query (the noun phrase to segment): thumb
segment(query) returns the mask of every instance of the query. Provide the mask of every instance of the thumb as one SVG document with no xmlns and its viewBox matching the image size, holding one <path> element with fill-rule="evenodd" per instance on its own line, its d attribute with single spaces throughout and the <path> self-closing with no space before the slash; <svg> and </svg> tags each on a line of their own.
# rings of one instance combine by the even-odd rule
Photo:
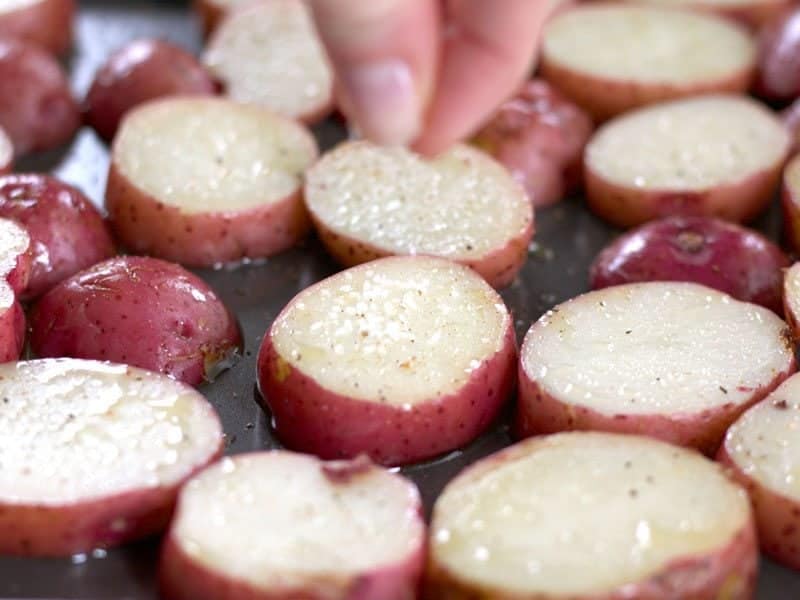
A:
<svg viewBox="0 0 800 600">
<path fill-rule="evenodd" d="M 408 144 L 419 134 L 426 106 L 432 89 L 438 57 L 438 3 L 432 0 L 309 0 L 318 29 L 336 71 L 341 107 L 350 120 L 356 124 L 363 135 L 376 142 L 387 144 Z"/>
</svg>

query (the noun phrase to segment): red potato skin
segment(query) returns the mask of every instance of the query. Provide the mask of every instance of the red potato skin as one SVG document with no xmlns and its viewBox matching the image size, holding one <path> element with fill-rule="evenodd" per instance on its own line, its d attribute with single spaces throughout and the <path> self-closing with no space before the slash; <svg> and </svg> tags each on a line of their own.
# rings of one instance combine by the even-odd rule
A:
<svg viewBox="0 0 800 600">
<path fill-rule="evenodd" d="M 634 227 L 649 221 L 670 216 L 702 216 L 715 217 L 734 222 L 749 222 L 765 210 L 771 201 L 780 182 L 783 160 L 772 168 L 755 173 L 745 179 L 704 190 L 688 191 L 641 189 L 614 183 L 594 172 L 587 161 L 584 171 L 588 205 L 591 210 L 609 223 L 622 228 Z"/>
<path fill-rule="evenodd" d="M 208 38 L 223 19 L 227 11 L 221 7 L 213 0 L 194 0 L 193 5 L 194 10 L 199 19 L 204 38 Z"/>
<path fill-rule="evenodd" d="M 290 588 L 275 582 L 267 589 L 255 587 L 247 582 L 230 578 L 199 564 L 185 552 L 170 529 L 162 548 L 158 574 L 160 597 L 166 600 L 277 600 L 409 600 L 418 597 L 419 581 L 424 567 L 426 555 L 426 543 L 421 539 L 415 552 L 411 553 L 404 561 L 380 568 L 368 575 L 358 577 L 338 576 L 334 573 L 326 577 L 317 577 L 303 589 Z"/>
<path fill-rule="evenodd" d="M 753 31 L 759 31 L 764 27 L 776 20 L 783 13 L 792 6 L 792 0 L 775 0 L 771 2 L 755 2 L 747 4 L 724 6 L 719 6 L 712 8 L 705 8 L 706 11 L 731 19 Z"/>
<path fill-rule="evenodd" d="M 758 42 L 758 71 L 753 90 L 761 97 L 774 102 L 790 102 L 800 95 L 800 9 L 796 7 L 791 10 L 786 11 L 774 20 L 766 24 L 759 33 Z"/>
<path fill-rule="evenodd" d="M 455 393 L 422 402 L 405 411 L 399 406 L 350 398 L 329 390 L 316 383 L 313 377 L 290 365 L 277 351 L 272 342 L 271 330 L 265 337 L 258 358 L 258 378 L 263 401 L 272 412 L 277 436 L 286 447 L 313 454 L 325 459 L 353 458 L 364 453 L 378 464 L 392 466 L 417 462 L 463 446 L 476 437 L 490 425 L 513 390 L 517 353 L 512 322 L 510 318 L 502 348 L 472 373 L 468 382 Z"/>
<path fill-rule="evenodd" d="M 532 220 L 522 232 L 510 240 L 502 247 L 494 250 L 477 259 L 463 260 L 453 257 L 452 260 L 472 269 L 484 278 L 492 286 L 499 289 L 511 284 L 527 260 L 528 248 L 534 233 L 534 225 Z M 395 255 L 377 246 L 343 234 L 331 229 L 311 212 L 311 218 L 319 238 L 330 255 L 340 264 L 346 267 L 350 267 L 381 258 Z"/>
<path fill-rule="evenodd" d="M 107 142 L 113 138 L 124 114 L 133 107 L 146 101 L 166 96 L 181 95 L 213 95 L 217 93 L 217 85 L 212 76 L 193 55 L 179 47 L 165 41 L 152 39 L 140 39 L 132 42 L 115 52 L 98 71 L 85 100 L 84 109 L 86 122 Z"/>
<path fill-rule="evenodd" d="M 779 247 L 758 233 L 720 220 L 702 217 L 673 217 L 648 223 L 619 237 L 599 254 L 590 268 L 590 288 L 595 289 L 635 282 L 658 281 L 685 281 L 699 283 L 729 294 L 737 299 L 761 305 L 783 315 L 783 270 L 791 264 Z"/>
<path fill-rule="evenodd" d="M 198 385 L 207 379 L 211 371 L 240 347 L 241 339 L 236 320 L 212 290 L 200 279 L 179 266 L 152 258 L 128 256 L 111 259 L 75 275 L 53 288 L 39 300 L 30 313 L 31 347 L 38 357 L 69 357 L 112 361 L 166 374 L 191 385 Z M 197 300 L 195 293 L 201 293 L 207 300 Z"/>
<path fill-rule="evenodd" d="M 790 135 L 791 143 L 790 155 L 793 155 L 800 150 L 800 98 L 780 112 L 779 116 L 784 126 Z"/>
<path fill-rule="evenodd" d="M 693 413 L 659 414 L 608 414 L 580 405 L 563 402 L 545 389 L 525 372 L 524 366 L 520 363 L 519 374 L 519 391 L 516 417 L 514 426 L 516 435 L 521 438 L 542 434 L 577 430 L 646 435 L 672 444 L 696 449 L 708 456 L 713 456 L 717 451 L 729 426 L 747 409 L 764 398 L 797 370 L 794 355 L 784 371 L 777 373 L 769 383 L 761 388 L 747 390 L 752 394 L 749 401 L 738 405 L 731 403 Z M 790 335 L 787 329 L 785 340 L 787 346 L 791 346 Z"/>
<path fill-rule="evenodd" d="M 800 503 L 771 489 L 766 485 L 745 474 L 728 452 L 726 442 L 719 449 L 717 460 L 727 468 L 729 476 L 747 490 L 754 511 L 758 537 L 762 551 L 777 561 L 793 569 L 800 570 Z"/>
<path fill-rule="evenodd" d="M 563 199 L 568 192 L 573 191 L 580 185 L 583 150 L 591 135 L 593 127 L 590 117 L 563 96 L 544 80 L 536 79 L 527 82 L 515 96 L 503 104 L 492 119 L 475 137 L 474 142 L 507 167 L 518 181 L 522 183 L 535 206 L 546 206 Z"/>
<path fill-rule="evenodd" d="M 16 174 L 0 177 L 0 217 L 11 219 L 24 227 L 32 238 L 32 263 L 30 270 L 29 282 L 22 295 L 23 299 L 34 299 L 56 284 L 79 271 L 115 255 L 115 245 L 105 221 L 89 199 L 78 189 L 49 176 L 40 174 Z"/>
<path fill-rule="evenodd" d="M 259 258 L 275 255 L 294 246 L 307 236 L 311 225 L 300 190 L 282 200 L 247 210 L 226 212 L 184 213 L 177 207 L 166 205 L 140 189 L 120 173 L 118 168 L 112 163 L 106 190 L 106 204 L 112 229 L 121 243 L 132 252 L 151 255 L 194 267 L 207 267 L 248 258 Z"/>
<path fill-rule="evenodd" d="M 41 0 L 32 5 L 9 12 L 0 14 L 0 36 L 17 38 L 37 45 L 49 52 L 56 55 L 64 54 L 70 49 L 73 39 L 73 24 L 76 8 L 74 0 Z"/>
<path fill-rule="evenodd" d="M 109 548 L 152 535 L 164 530 L 171 519 L 178 493 L 183 484 L 192 476 L 219 458 L 223 452 L 223 444 L 221 440 L 219 446 L 212 457 L 175 485 L 141 489 L 87 501 L 68 504 L 26 505 L 0 501 L 0 554 L 23 556 L 56 557 L 91 551 L 96 548 Z"/>
<path fill-rule="evenodd" d="M 717 80 L 709 80 L 682 86 L 671 84 L 646 83 L 605 78 L 574 70 L 558 64 L 548 57 L 546 53 L 542 53 L 540 75 L 561 93 L 585 111 L 597 122 L 602 122 L 630 110 L 663 101 L 710 93 L 746 93 L 755 75 L 755 64 L 731 76 Z"/>
<path fill-rule="evenodd" d="M 50 54 L 35 45 L 9 38 L 0 40 L 0 126 L 5 130 L 12 141 L 16 156 L 21 156 L 34 152 L 48 150 L 62 145 L 70 140 L 79 127 L 81 121 L 79 108 L 71 93 L 69 83 L 61 66 Z"/>
</svg>

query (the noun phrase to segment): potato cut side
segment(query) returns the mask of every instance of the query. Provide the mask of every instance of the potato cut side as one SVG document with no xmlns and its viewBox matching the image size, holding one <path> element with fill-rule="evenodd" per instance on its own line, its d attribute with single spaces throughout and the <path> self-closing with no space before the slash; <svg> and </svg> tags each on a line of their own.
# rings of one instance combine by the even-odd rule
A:
<svg viewBox="0 0 800 600">
<path fill-rule="evenodd" d="M 787 321 L 792 329 L 792 333 L 795 340 L 800 339 L 800 263 L 795 263 L 792 267 L 787 270 L 784 276 L 783 294 L 784 306 L 784 310 Z"/>
<path fill-rule="evenodd" d="M 481 262 L 496 254 L 506 253 L 514 274 L 522 264 L 516 258 L 520 251 L 525 255 L 532 232 L 533 212 L 525 192 L 499 163 L 474 147 L 459 145 L 432 160 L 427 160 L 405 149 L 380 147 L 366 142 L 344 143 L 326 155 L 309 171 L 305 191 L 306 203 L 330 250 L 347 262 L 360 247 L 369 247 L 373 255 L 400 254 L 435 255 L 466 263 L 481 272 Z"/>
<path fill-rule="evenodd" d="M 30 256 L 25 256 L 31 250 L 31 239 L 27 231 L 15 222 L 4 218 L 0 218 L 0 277 L 8 279 L 14 289 L 18 292 L 25 288 L 30 272 Z"/>
<path fill-rule="evenodd" d="M 251 598 L 345 598 L 357 579 L 361 579 L 363 598 L 410 598 L 422 567 L 425 530 L 418 491 L 410 482 L 362 459 L 350 462 L 324 462 L 306 455 L 277 451 L 226 458 L 191 480 L 182 491 L 161 566 L 161 577 L 170 598 L 213 598 L 215 592 L 251 585 Z M 384 595 L 369 595 L 369 579 L 392 578 L 391 570 L 404 572 L 399 586 L 383 586 Z"/>
<path fill-rule="evenodd" d="M 4 129 L 0 128 L 0 173 L 10 172 L 14 158 L 14 150 L 12 141 Z"/>
<path fill-rule="evenodd" d="M 743 97 L 722 95 L 714 95 L 665 103 L 633 112 L 608 123 L 597 132 L 586 148 L 586 167 L 599 177 L 614 184 L 646 190 L 698 191 L 743 181 L 749 177 L 780 164 L 787 153 L 790 141 L 788 134 L 775 117 L 764 106 Z"/>
<path fill-rule="evenodd" d="M 693 597 L 714 598 L 728 577 L 741 583 L 755 571 L 756 554 L 749 503 L 742 489 L 728 481 L 720 468 L 697 454 L 646 438 L 594 433 L 570 433 L 529 440 L 478 462 L 449 483 L 435 505 L 431 530 L 431 570 L 442 591 L 454 586 L 462 595 L 440 595 L 449 598 L 496 597 L 577 597 L 607 598 L 626 585 L 626 592 L 612 597 L 688 597 L 687 590 L 707 592 Z M 673 594 L 637 596 L 638 586 L 660 575 L 666 582 L 675 574 L 674 587 L 663 586 Z M 738 543 L 739 550 L 737 560 L 714 558 Z M 720 587 L 700 587 L 715 568 Z M 695 577 L 679 577 L 683 567 Z M 694 564 L 708 561 L 705 572 Z M 741 592 L 734 582 L 727 583 L 731 588 Z"/>
<path fill-rule="evenodd" d="M 754 391 L 766 385 L 792 362 L 792 349 L 787 340 L 786 324 L 769 310 L 753 304 L 738 301 L 725 294 L 697 284 L 678 282 L 651 282 L 616 286 L 584 294 L 549 311 L 528 331 L 521 353 L 524 372 L 550 392 L 570 403 L 588 406 L 605 412 L 638 414 L 695 412 L 729 403 L 746 403 Z"/>
<path fill-rule="evenodd" d="M 271 340 L 277 352 L 290 366 L 313 378 L 323 388 L 351 398 L 396 406 L 411 406 L 456 392 L 471 378 L 472 373 L 504 348 L 511 316 L 497 293 L 469 269 L 443 260 L 419 257 L 397 257 L 374 262 L 340 273 L 301 293 L 286 307 L 271 328 Z"/>
<path fill-rule="evenodd" d="M 262 105 L 289 117 L 313 120 L 324 115 L 332 107 L 333 91 L 333 72 L 312 20 L 310 10 L 302 0 L 264 0 L 231 12 L 216 30 L 203 56 L 203 62 L 223 84 L 227 95 L 234 100 Z"/>
<path fill-rule="evenodd" d="M 728 455 L 742 472 L 778 493 L 800 502 L 800 438 L 797 434 L 800 423 L 800 377 L 792 376 L 765 399 L 748 410 L 731 426 L 726 437 L 725 448 Z"/>
<path fill-rule="evenodd" d="M 303 171 L 316 158 L 315 142 L 302 126 L 259 107 L 241 105 L 222 99 L 200 98 L 172 98 L 145 104 L 127 115 L 114 141 L 113 162 L 120 175 L 163 204 L 179 208 L 183 213 L 226 212 L 240 211 L 284 200 L 299 190 Z"/>
<path fill-rule="evenodd" d="M 684 86 L 725 79 L 751 67 L 755 59 L 755 48 L 752 39 L 737 26 L 712 16 L 652 7 L 620 4 L 609 6 L 584 6 L 561 13 L 547 25 L 543 39 L 543 59 L 565 68 L 600 78 L 639 83 L 669 84 Z"/>
<path fill-rule="evenodd" d="M 220 423 L 212 408 L 199 393 L 168 378 L 123 365 L 70 359 L 58 359 L 0 364 L 0 450 L 5 468 L 0 470 L 0 505 L 67 505 L 154 487 L 173 486 L 210 460 L 220 449 L 222 434 Z"/>
</svg>

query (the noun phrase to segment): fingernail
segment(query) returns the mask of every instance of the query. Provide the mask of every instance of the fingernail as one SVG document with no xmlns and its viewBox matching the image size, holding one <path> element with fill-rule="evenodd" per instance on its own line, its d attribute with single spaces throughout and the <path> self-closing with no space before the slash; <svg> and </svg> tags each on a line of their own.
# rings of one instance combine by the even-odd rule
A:
<svg viewBox="0 0 800 600">
<path fill-rule="evenodd" d="M 407 144 L 414 140 L 419 132 L 421 116 L 419 100 L 416 93 L 413 76 L 407 64 L 398 60 L 386 60 L 356 67 L 345 74 L 343 83 L 348 97 L 347 102 L 358 127 L 365 136 L 379 143 L 393 145 Z"/>
</svg>

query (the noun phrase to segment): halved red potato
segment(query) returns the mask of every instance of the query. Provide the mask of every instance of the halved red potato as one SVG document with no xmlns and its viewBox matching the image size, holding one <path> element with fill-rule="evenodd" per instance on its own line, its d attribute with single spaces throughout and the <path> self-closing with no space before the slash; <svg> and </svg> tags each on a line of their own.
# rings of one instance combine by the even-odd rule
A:
<svg viewBox="0 0 800 600">
<path fill-rule="evenodd" d="M 86 97 L 84 109 L 86 121 L 105 141 L 110 141 L 114 136 L 123 115 L 135 106 L 149 100 L 166 96 L 187 95 L 214 95 L 217 91 L 217 85 L 211 75 L 192 54 L 181 48 L 163 40 L 149 39 L 139 39 L 129 43 L 112 54 L 98 71 Z"/>
<path fill-rule="evenodd" d="M 594 433 L 569 433 L 531 439 L 476 462 L 450 482 L 435 504 L 431 526 L 430 555 L 424 597 L 428 600 L 470 600 L 482 597 L 503 600 L 618 600 L 623 598 L 655 600 L 706 600 L 711 599 L 748 600 L 754 592 L 758 555 L 753 517 L 745 492 L 729 480 L 717 465 L 693 452 L 643 437 Z"/>
<path fill-rule="evenodd" d="M 0 217 L 11 219 L 22 225 L 30 234 L 32 242 L 33 263 L 27 288 L 18 290 L 24 300 L 37 297 L 64 279 L 115 254 L 115 245 L 104 219 L 92 203 L 79 189 L 44 174 L 14 174 L 0 177 Z"/>
<path fill-rule="evenodd" d="M 183 97 L 150 101 L 127 114 L 114 141 L 105 201 L 112 227 L 119 240 L 130 250 L 193 266 L 206 266 L 248 258 L 266 257 L 287 249 L 307 235 L 310 224 L 302 199 L 302 177 L 305 170 L 317 157 L 316 143 L 306 128 L 257 106 L 247 106 L 219 98 Z"/>
<path fill-rule="evenodd" d="M 501 162 L 524 187 L 534 206 L 549 205 L 562 199 L 579 185 L 581 177 L 583 150 L 591 135 L 593 127 L 591 120 L 581 109 L 565 98 L 544 80 L 534 79 L 526 83 L 514 97 L 502 104 L 490 121 L 474 138 L 473 142 Z"/>
<path fill-rule="evenodd" d="M 282 451 L 274 451 L 228 457 L 194 477 L 182 490 L 174 519 L 162 550 L 159 577 L 162 597 L 168 600 L 284 600 L 291 598 L 307 600 L 409 600 L 416 597 L 425 558 L 426 532 L 419 493 L 411 481 L 375 466 L 363 457 L 352 461 L 324 462 L 309 456 Z"/>
<path fill-rule="evenodd" d="M 754 87 L 757 94 L 771 101 L 789 103 L 800 96 L 800 8 L 796 7 L 786 12 L 770 22 L 759 32 L 758 45 L 758 73 Z M 790 5 L 786 2 L 781 4 Z"/>
<path fill-rule="evenodd" d="M 63 54 L 71 47 L 73 38 L 73 23 L 76 6 L 75 0 L 0 0 L 0 36 L 16 38 L 39 45 L 44 49 L 54 54 Z"/>
<path fill-rule="evenodd" d="M 202 58 L 203 62 L 222 84 L 225 94 L 233 100 L 260 105 L 287 117 L 313 122 L 325 117 L 333 108 L 333 73 L 324 48 L 317 34 L 310 11 L 303 0 L 262 0 L 233 11 L 223 20 L 209 41 Z"/>
<path fill-rule="evenodd" d="M 239 349 L 241 338 L 235 318 L 218 297 L 201 279 L 178 265 L 147 257 L 123 256 L 104 261 L 62 282 L 41 297 L 30 312 L 31 348 L 38 357 L 67 357 L 114 361 L 164 373 L 189 384 L 196 385 L 213 378 L 220 368 L 228 365 Z"/>
<path fill-rule="evenodd" d="M 736 24 L 715 16 L 692 12 L 622 3 L 583 4 L 561 13 L 546 25 L 543 36 L 540 74 L 559 90 L 598 120 L 604 120 L 634 108 L 666 100 L 713 92 L 746 92 L 755 73 L 756 53 L 753 39 Z"/>
<path fill-rule="evenodd" d="M 793 157 L 786 166 L 783 172 L 782 205 L 785 236 L 786 241 L 791 248 L 796 251 L 800 250 L 800 155 Z"/>
<path fill-rule="evenodd" d="M 500 296 L 469 268 L 434 257 L 392 257 L 361 265 L 328 278 L 298 294 L 279 315 L 265 336 L 258 359 L 258 374 L 261 392 L 273 415 L 277 436 L 287 447 L 329 458 L 351 458 L 363 453 L 382 464 L 392 465 L 416 462 L 457 448 L 472 440 L 491 423 L 514 386 L 516 348 L 512 319 Z"/>
<path fill-rule="evenodd" d="M 721 220 L 707 217 L 671 217 L 666 219 L 650 222 L 619 237 L 601 252 L 590 267 L 590 288 L 597 289 L 621 284 L 649 281 L 686 281 L 699 283 L 729 294 L 740 300 L 761 305 L 783 315 L 783 272 L 789 265 L 789 259 L 778 246 L 759 233 Z"/>
<path fill-rule="evenodd" d="M 788 379 L 765 399 L 749 409 L 731 426 L 719 451 L 718 459 L 729 468 L 733 478 L 748 490 L 754 510 L 760 545 L 764 552 L 779 561 L 795 569 L 800 569 L 800 482 L 797 477 L 800 470 L 800 438 L 796 435 L 800 423 L 800 376 L 796 375 Z"/>
<path fill-rule="evenodd" d="M 214 410 L 201 394 L 171 378 L 126 366 L 92 361 L 65 359 L 0 364 L 0 453 L 4 458 L 4 467 L 0 472 L 0 553 L 33 556 L 68 555 L 101 547 L 109 547 L 158 532 L 168 524 L 179 487 L 189 477 L 221 454 L 223 443 L 222 427 Z"/>
<path fill-rule="evenodd" d="M 194 0 L 194 9 L 200 19 L 203 31 L 206 36 L 211 34 L 228 12 L 238 7 L 242 7 L 249 3 L 253 3 L 253 0 Z"/>
<path fill-rule="evenodd" d="M 342 264 L 351 266 L 389 255 L 427 255 L 443 257 L 471 267 L 495 287 L 502 287 L 512 282 L 527 258 L 528 246 L 533 234 L 533 209 L 523 189 L 500 164 L 478 149 L 460 144 L 429 160 L 401 147 L 384 147 L 362 141 L 344 143 L 322 157 L 306 174 L 305 201 L 319 236 L 329 253 Z"/>
<path fill-rule="evenodd" d="M 784 312 L 785 318 L 791 330 L 793 338 L 797 341 L 800 341 L 800 263 L 795 263 L 792 267 L 786 270 L 783 282 L 783 289 Z"/>
<path fill-rule="evenodd" d="M 25 316 L 17 296 L 27 285 L 30 276 L 33 257 L 31 239 L 27 232 L 17 224 L 9 220 L 0 218 L 0 363 L 18 359 L 24 347 L 26 328 Z"/>
<path fill-rule="evenodd" d="M 791 5 L 791 0 L 638 0 L 639 2 L 673 8 L 681 8 L 708 12 L 732 19 L 750 27 L 756 29 L 772 21 L 784 10 Z"/>
<path fill-rule="evenodd" d="M 569 430 L 596 430 L 649 435 L 679 445 L 693 447 L 710 454 L 716 451 L 728 426 L 751 405 L 762 399 L 797 369 L 788 326 L 769 309 L 736 300 L 727 295 L 698 284 L 677 282 L 651 282 L 616 286 L 581 295 L 550 310 L 529 329 L 522 346 L 519 375 L 520 387 L 516 429 L 521 436 Z"/>
<path fill-rule="evenodd" d="M 628 227 L 661 217 L 676 215 L 712 216 L 739 222 L 752 220 L 772 201 L 791 142 L 788 132 L 774 114 L 761 104 L 742 96 L 709 95 L 650 106 L 624 115 L 607 123 L 596 132 L 585 150 L 585 182 L 589 207 L 604 219 L 617 226 Z"/>
<path fill-rule="evenodd" d="M 11 140 L 16 157 L 57 147 L 69 141 L 80 125 L 81 119 L 78 105 L 72 96 L 68 80 L 61 66 L 54 57 L 36 45 L 11 38 L 0 39 L 0 125 Z"/>
</svg>

